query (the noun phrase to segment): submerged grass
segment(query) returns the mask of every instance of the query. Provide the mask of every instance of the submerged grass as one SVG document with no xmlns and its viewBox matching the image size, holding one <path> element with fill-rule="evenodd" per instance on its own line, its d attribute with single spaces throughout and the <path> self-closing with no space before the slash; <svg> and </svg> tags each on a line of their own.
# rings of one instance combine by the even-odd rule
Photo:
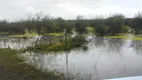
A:
<svg viewBox="0 0 142 80">
<path fill-rule="evenodd" d="M 127 39 L 129 37 L 127 36 L 105 36 L 105 38 L 118 38 Z"/>
<path fill-rule="evenodd" d="M 8 49 L 0 49 L 0 80 L 63 80 L 63 75 L 59 74 L 55 74 L 54 72 L 46 71 L 48 72 L 43 72 L 38 69 L 37 69 L 34 67 L 23 62 L 23 60 L 17 57 L 18 52 L 14 50 Z"/>
<path fill-rule="evenodd" d="M 48 52 L 53 51 L 57 52 L 55 51 L 64 51 L 72 49 L 71 48 L 70 44 L 69 46 L 68 44 L 67 49 L 65 44 L 57 43 L 51 43 L 49 44 L 38 44 L 33 47 L 28 47 L 24 50 L 21 50 L 25 52 L 26 51 L 43 51 Z"/>
<path fill-rule="evenodd" d="M 128 39 L 135 40 L 142 40 L 142 38 L 134 37 Z"/>
<path fill-rule="evenodd" d="M 142 40 L 142 37 L 138 37 L 132 36 L 133 37 L 125 36 L 105 36 L 105 38 L 113 38 L 124 39 L 137 40 Z"/>
</svg>

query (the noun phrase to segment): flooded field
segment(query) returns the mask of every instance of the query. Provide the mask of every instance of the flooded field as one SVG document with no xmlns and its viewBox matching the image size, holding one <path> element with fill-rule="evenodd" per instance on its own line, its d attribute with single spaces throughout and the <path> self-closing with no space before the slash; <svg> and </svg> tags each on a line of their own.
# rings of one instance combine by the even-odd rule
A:
<svg viewBox="0 0 142 80">
<path fill-rule="evenodd" d="M 25 58 L 26 62 L 34 66 L 43 70 L 47 70 L 46 69 L 50 70 L 54 70 L 65 74 L 65 76 L 70 78 L 72 80 L 81 80 L 79 79 L 88 80 L 98 80 L 103 79 L 118 78 L 123 77 L 138 76 L 142 75 L 142 68 L 141 70 L 142 62 L 142 41 L 131 40 L 119 39 L 104 38 L 92 36 L 90 36 L 89 39 L 90 41 L 88 45 L 88 50 L 86 51 L 80 50 L 82 49 L 77 49 L 65 52 L 54 52 L 51 54 L 43 52 L 31 52 L 27 51 L 27 52 L 20 54 Z M 31 38 L 24 39 L 22 38 L 16 38 L 4 39 L 0 39 L 0 47 L 3 48 L 11 48 L 16 49 L 27 48 L 25 47 L 30 46 L 34 45 L 34 44 L 37 39 L 37 37 L 33 37 Z M 52 38 L 53 40 L 57 40 L 56 38 Z"/>
</svg>

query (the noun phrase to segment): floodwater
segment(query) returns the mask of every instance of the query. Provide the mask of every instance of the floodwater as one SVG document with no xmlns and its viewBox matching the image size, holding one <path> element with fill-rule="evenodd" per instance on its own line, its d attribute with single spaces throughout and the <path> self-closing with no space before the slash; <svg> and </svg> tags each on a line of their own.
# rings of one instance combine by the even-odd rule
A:
<svg viewBox="0 0 142 80">
<path fill-rule="evenodd" d="M 47 54 L 43 52 L 42 53 L 28 52 L 22 54 L 23 57 L 25 58 L 26 62 L 34 66 L 43 70 L 49 69 L 50 70 L 54 70 L 65 74 L 66 78 L 68 77 L 72 80 L 94 80 L 107 79 L 124 77 L 137 76 L 138 76 L 142 75 L 142 41 L 138 41 L 119 39 L 103 38 L 99 37 L 91 36 L 89 38 L 91 39 L 88 45 L 87 46 L 89 47 L 87 51 L 79 50 L 74 50 L 67 52 L 62 52 L 50 54 Z M 24 47 L 30 46 L 35 40 L 35 38 L 30 38 L 27 40 L 20 40 L 20 42 L 16 41 L 17 42 L 7 41 L 6 40 L 7 45 L 12 45 L 13 48 L 20 48 L 19 45 L 24 45 Z M 2 39 L 0 42 L 1 47 L 6 47 L 6 44 L 5 46 Z"/>
</svg>

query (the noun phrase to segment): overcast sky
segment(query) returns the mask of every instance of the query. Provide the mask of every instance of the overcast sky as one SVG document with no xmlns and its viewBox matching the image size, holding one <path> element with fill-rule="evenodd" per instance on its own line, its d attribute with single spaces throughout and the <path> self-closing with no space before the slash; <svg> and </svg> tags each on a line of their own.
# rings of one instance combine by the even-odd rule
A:
<svg viewBox="0 0 142 80">
<path fill-rule="evenodd" d="M 30 12 L 34 14 L 38 12 L 42 12 L 44 14 L 48 14 L 55 17 L 59 17 L 59 16 L 64 18 L 65 19 L 75 19 L 77 15 L 83 15 L 87 17 L 92 17 L 98 15 L 109 15 L 115 13 L 122 13 L 127 17 L 132 17 L 138 12 L 142 10 L 142 0 L 0 0 L 0 19 L 14 20 L 19 19 L 25 17 L 25 13 L 26 14 Z"/>
</svg>

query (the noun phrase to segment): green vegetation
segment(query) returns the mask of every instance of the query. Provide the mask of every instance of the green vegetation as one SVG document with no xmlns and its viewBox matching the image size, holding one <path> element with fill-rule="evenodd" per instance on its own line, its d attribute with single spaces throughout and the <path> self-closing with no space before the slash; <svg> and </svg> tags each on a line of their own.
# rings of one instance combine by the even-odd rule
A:
<svg viewBox="0 0 142 80">
<path fill-rule="evenodd" d="M 103 36 L 106 38 L 117 38 L 128 39 L 130 37 L 126 36 Z"/>
<path fill-rule="evenodd" d="M 11 35 L 9 36 L 14 38 L 15 36 L 16 38 L 19 37 L 31 37 L 38 36 L 38 34 L 37 33 L 31 34 L 27 33 L 29 34 L 21 34 Z M 57 36 L 63 36 L 64 35 L 63 31 L 62 33 L 50 33 L 44 35 Z"/>
<path fill-rule="evenodd" d="M 123 30 L 120 32 L 125 33 L 131 32 L 131 28 L 128 26 L 123 26 L 122 29 Z"/>
<path fill-rule="evenodd" d="M 43 72 L 40 70 L 38 70 L 34 67 L 25 63 L 24 63 L 23 59 L 22 59 L 18 57 L 17 58 L 18 53 L 17 51 L 9 49 L 0 49 L 0 79 L 3 80 L 10 80 L 8 79 L 13 80 L 48 80 L 46 79 L 51 80 L 63 80 L 63 75 L 56 73 L 48 71 L 47 72 Z"/>
<path fill-rule="evenodd" d="M 90 33 L 94 33 L 95 32 L 94 28 L 90 27 L 87 27 L 87 31 Z"/>
<path fill-rule="evenodd" d="M 60 33 L 51 33 L 45 35 L 56 36 L 64 36 L 64 33 L 62 32 Z"/>
<path fill-rule="evenodd" d="M 109 28 L 110 27 L 108 27 L 104 25 L 99 25 L 95 28 L 95 32 L 97 36 L 102 36 L 106 35 Z"/>
<path fill-rule="evenodd" d="M 38 34 L 19 34 L 15 35 L 10 35 L 10 37 L 31 37 L 38 36 Z"/>
<path fill-rule="evenodd" d="M 115 35 L 121 33 L 122 33 L 122 31 L 125 33 L 129 32 L 126 30 L 128 28 L 124 26 L 124 16 L 121 14 L 117 14 L 115 15 L 114 15 L 106 19 L 101 18 L 103 19 L 98 19 L 97 22 L 97 24 L 95 24 L 95 31 L 97 36 L 111 35 Z"/>
<path fill-rule="evenodd" d="M 50 16 L 44 15 L 37 13 L 36 15 L 32 15 L 27 17 L 27 19 L 25 19 L 17 21 L 9 22 L 5 20 L 1 20 L 0 23 L 0 36 L 10 35 L 8 36 L 13 37 L 31 37 L 40 35 L 42 37 L 37 39 L 34 46 L 30 47 L 28 47 L 21 51 L 47 51 L 45 52 L 54 51 L 67 51 L 71 50 L 75 48 L 82 48 L 87 51 L 88 47 L 84 45 L 87 42 L 84 36 L 85 35 L 89 33 L 95 33 L 96 36 L 101 36 L 107 38 L 118 38 L 125 39 L 138 40 L 142 40 L 142 38 L 140 37 L 130 37 L 125 35 L 123 35 L 128 33 L 140 35 L 142 34 L 142 13 L 138 13 L 135 17 L 131 18 L 127 18 L 122 14 L 116 14 L 106 18 L 100 17 L 102 18 L 86 19 L 82 17 L 84 16 L 77 16 L 76 20 L 64 20 L 63 18 L 59 17 L 55 18 Z M 0 66 L 0 72 L 4 73 L 0 73 L 0 77 L 4 79 L 11 78 L 9 79 L 17 80 L 21 79 L 22 80 L 22 78 L 28 80 L 47 80 L 45 79 L 54 80 L 60 80 L 62 76 L 58 75 L 53 74 L 55 73 L 49 72 L 42 72 L 39 70 L 37 70 L 31 66 L 28 65 L 22 62 L 24 61 L 20 59 L 16 56 L 17 52 L 13 50 L 7 49 L 0 49 L 0 59 L 0 64 L 4 64 Z M 59 42 L 55 42 L 53 43 L 52 41 L 48 43 L 38 43 L 39 39 L 43 39 L 44 41 L 45 37 L 43 36 L 64 36 L 64 39 L 61 38 Z M 75 33 L 76 36 L 72 38 L 68 35 L 72 35 L 70 34 Z"/>
<path fill-rule="evenodd" d="M 109 28 L 107 34 L 110 35 L 115 35 L 119 33 L 121 33 L 122 29 L 123 31 L 124 21 L 124 15 L 120 14 L 115 14 L 117 15 L 113 15 L 113 16 L 108 18 L 106 22 L 106 25 L 110 27 Z"/>
<path fill-rule="evenodd" d="M 6 32 L 1 32 L 0 35 L 8 35 L 10 33 Z"/>
<path fill-rule="evenodd" d="M 71 48 L 71 46 L 69 44 L 66 49 L 66 45 L 61 43 L 52 43 L 48 44 L 38 44 L 33 47 L 26 47 L 28 48 L 23 51 L 43 51 L 47 52 L 52 51 L 61 51 L 70 50 Z"/>
<path fill-rule="evenodd" d="M 115 14 L 107 18 L 99 17 L 101 18 L 87 19 L 83 18 L 83 16 L 77 16 L 76 20 L 64 20 L 64 19 L 60 17 L 56 18 L 50 16 L 44 15 L 40 14 L 42 13 L 37 13 L 36 15 L 28 16 L 27 19 L 17 21 L 9 22 L 5 20 L 1 20 L 0 23 L 0 31 L 1 35 L 6 35 L 8 34 L 12 36 L 10 37 L 19 37 L 34 36 L 35 34 L 35 33 L 39 35 L 46 35 L 59 36 L 66 32 L 66 34 L 71 34 L 74 32 L 82 35 L 83 34 L 87 34 L 91 32 L 92 34 L 94 31 L 97 36 L 104 36 L 108 35 L 109 36 L 116 35 L 122 33 L 126 33 L 141 34 L 142 32 L 142 27 L 141 29 L 142 23 L 142 14 L 140 11 L 135 17 L 131 18 L 124 18 L 126 17 L 122 14 Z"/>
<path fill-rule="evenodd" d="M 134 40 L 142 40 L 142 38 L 134 37 L 133 38 L 129 38 L 129 39 Z"/>
<path fill-rule="evenodd" d="M 122 36 L 103 36 L 106 38 L 113 38 L 124 39 L 137 40 L 142 40 L 142 38 L 138 37 L 134 37 Z"/>
<path fill-rule="evenodd" d="M 141 28 L 142 24 L 141 21 L 142 23 L 142 12 L 140 12 L 137 14 L 136 15 L 134 19 L 131 19 L 131 22 L 128 24 L 132 24 L 132 28 L 134 29 L 136 35 L 137 34 L 141 34 L 142 32 L 142 26 Z"/>
<path fill-rule="evenodd" d="M 77 16 L 77 18 L 75 24 L 75 29 L 78 34 L 83 34 L 87 33 L 87 27 L 85 21 L 83 20 L 83 16 Z"/>
</svg>

